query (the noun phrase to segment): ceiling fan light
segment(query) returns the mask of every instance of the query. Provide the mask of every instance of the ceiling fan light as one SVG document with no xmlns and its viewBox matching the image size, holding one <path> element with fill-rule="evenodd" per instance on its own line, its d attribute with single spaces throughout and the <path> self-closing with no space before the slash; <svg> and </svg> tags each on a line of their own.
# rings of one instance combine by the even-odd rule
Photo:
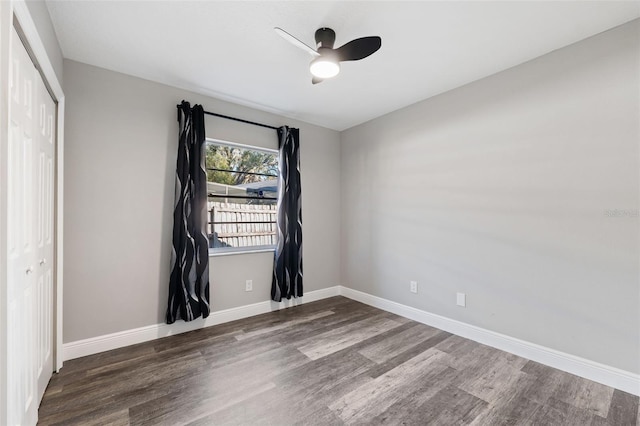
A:
<svg viewBox="0 0 640 426">
<path fill-rule="evenodd" d="M 335 61 L 325 57 L 318 57 L 311 62 L 310 67 L 310 71 L 314 76 L 319 78 L 326 79 L 336 76 L 339 72 L 340 68 L 339 64 Z"/>
</svg>

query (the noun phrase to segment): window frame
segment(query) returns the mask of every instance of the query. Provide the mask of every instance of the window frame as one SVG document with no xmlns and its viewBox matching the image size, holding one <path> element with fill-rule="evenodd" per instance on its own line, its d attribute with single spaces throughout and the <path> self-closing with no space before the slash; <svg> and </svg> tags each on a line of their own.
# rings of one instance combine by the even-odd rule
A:
<svg viewBox="0 0 640 426">
<path fill-rule="evenodd" d="M 276 244 L 270 245 L 253 246 L 245 247 L 220 247 L 216 248 L 212 247 L 208 248 L 209 257 L 215 257 L 244 254 L 249 254 L 269 252 L 274 252 L 277 246 L 277 242 Z M 262 152 L 270 154 L 275 154 L 278 159 L 278 169 L 280 165 L 279 151 L 278 149 L 268 148 L 251 145 L 235 142 L 213 138 L 205 138 L 205 145 L 212 145 L 228 147 Z M 207 225 L 210 225 L 209 220 L 207 217 Z M 276 178 L 279 184 L 279 174 Z M 209 199 L 209 195 L 207 192 L 207 202 Z M 280 201 L 279 199 L 275 200 L 276 204 Z M 205 156 L 205 169 L 207 166 Z M 277 232 L 275 238 L 277 239 Z"/>
</svg>

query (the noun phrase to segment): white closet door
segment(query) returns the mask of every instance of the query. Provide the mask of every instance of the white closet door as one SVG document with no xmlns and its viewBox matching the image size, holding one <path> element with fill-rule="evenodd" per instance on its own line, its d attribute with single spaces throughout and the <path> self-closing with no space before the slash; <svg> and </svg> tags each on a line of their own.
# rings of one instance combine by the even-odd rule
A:
<svg viewBox="0 0 640 426">
<path fill-rule="evenodd" d="M 54 120 L 48 120 L 55 108 L 40 76 L 14 29 L 11 44 L 8 162 L 8 308 L 8 417 L 10 425 L 34 425 L 37 420 L 37 411 L 44 388 L 52 374 L 53 286 L 53 205 L 54 143 Z"/>
<path fill-rule="evenodd" d="M 36 150 L 36 184 L 37 188 L 36 217 L 36 245 L 37 255 L 36 276 L 37 280 L 36 333 L 37 390 L 38 402 L 41 400 L 53 370 L 53 280 L 53 266 L 54 246 L 53 242 L 54 194 L 54 187 L 55 159 L 54 155 L 55 135 L 55 104 L 48 92 L 39 74 L 37 78 L 36 103 L 38 119 L 35 142 Z"/>
</svg>

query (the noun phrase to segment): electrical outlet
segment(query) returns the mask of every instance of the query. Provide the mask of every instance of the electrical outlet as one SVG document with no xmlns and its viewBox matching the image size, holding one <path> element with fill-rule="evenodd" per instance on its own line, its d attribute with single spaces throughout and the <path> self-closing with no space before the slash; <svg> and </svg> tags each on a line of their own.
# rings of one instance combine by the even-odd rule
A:
<svg viewBox="0 0 640 426">
<path fill-rule="evenodd" d="M 253 284 L 252 280 L 246 280 L 245 287 L 245 291 L 249 292 L 253 290 Z"/>
<path fill-rule="evenodd" d="M 456 303 L 457 305 L 462 307 L 466 307 L 466 294 L 464 293 L 459 293 L 458 291 L 457 296 Z"/>
<path fill-rule="evenodd" d="M 417 281 L 410 281 L 410 290 L 412 293 L 416 293 L 418 292 L 418 288 L 417 285 L 418 285 Z"/>
</svg>

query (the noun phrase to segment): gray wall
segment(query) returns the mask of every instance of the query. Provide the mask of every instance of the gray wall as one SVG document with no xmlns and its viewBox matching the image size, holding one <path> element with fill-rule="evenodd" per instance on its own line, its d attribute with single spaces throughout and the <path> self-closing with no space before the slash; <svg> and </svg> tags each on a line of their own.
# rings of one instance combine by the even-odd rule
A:
<svg viewBox="0 0 640 426">
<path fill-rule="evenodd" d="M 640 21 L 635 21 L 506 71 L 342 132 L 342 285 L 391 300 L 636 373 L 640 373 L 639 203 L 640 79 Z M 466 292 L 467 308 L 456 307 L 456 292 Z M 409 280 L 419 281 L 419 294 L 409 293 Z M 609 217 L 607 211 L 619 208 L 621 217 Z"/>
<path fill-rule="evenodd" d="M 47 7 L 43 0 L 28 0 L 25 2 L 35 24 L 39 35 L 43 43 L 58 79 L 61 83 L 63 80 L 63 57 Z"/>
<path fill-rule="evenodd" d="M 71 61 L 64 60 L 64 86 L 67 99 L 65 138 L 65 200 L 64 341 L 68 342 L 163 322 L 166 307 L 171 239 L 173 194 L 177 143 L 176 104 L 183 99 L 204 105 L 205 109 L 277 126 L 285 124 L 300 128 L 303 204 L 305 292 L 339 285 L 340 179 L 339 136 L 337 132 L 129 76 Z M 214 311 L 269 300 L 273 252 L 216 257 L 211 258 L 212 303 Z M 277 148 L 276 131 L 207 116 L 207 136 L 265 147 Z M 254 279 L 254 292 L 244 292 L 245 279 Z"/>
</svg>

